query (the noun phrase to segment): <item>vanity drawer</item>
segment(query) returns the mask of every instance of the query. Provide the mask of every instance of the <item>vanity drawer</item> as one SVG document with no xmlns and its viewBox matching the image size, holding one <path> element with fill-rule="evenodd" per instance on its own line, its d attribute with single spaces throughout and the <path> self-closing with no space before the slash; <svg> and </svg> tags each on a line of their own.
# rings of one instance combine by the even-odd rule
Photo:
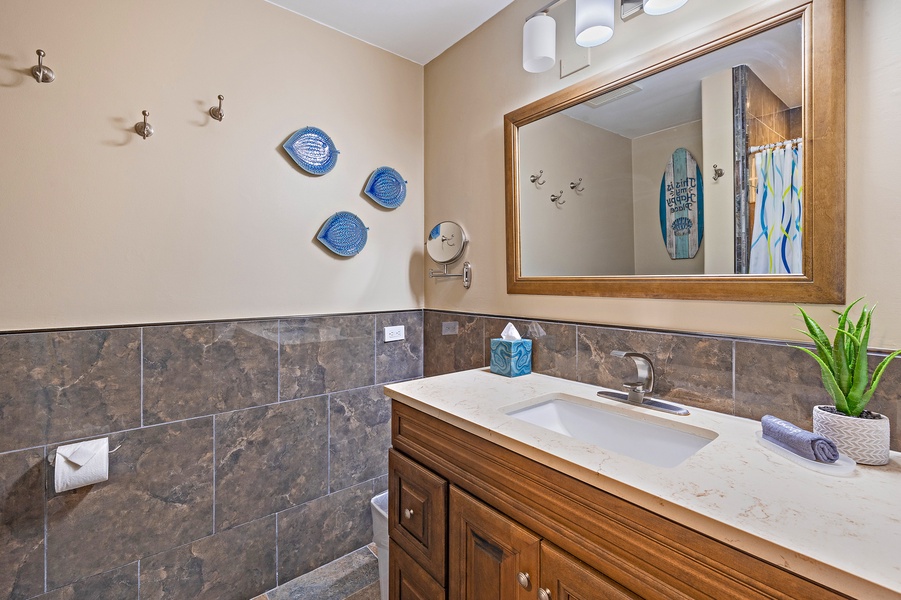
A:
<svg viewBox="0 0 901 600">
<path fill-rule="evenodd" d="M 447 481 L 392 449 L 389 453 L 389 537 L 415 560 L 441 585 L 445 586 L 447 539 L 447 508 L 448 486 Z"/>
</svg>

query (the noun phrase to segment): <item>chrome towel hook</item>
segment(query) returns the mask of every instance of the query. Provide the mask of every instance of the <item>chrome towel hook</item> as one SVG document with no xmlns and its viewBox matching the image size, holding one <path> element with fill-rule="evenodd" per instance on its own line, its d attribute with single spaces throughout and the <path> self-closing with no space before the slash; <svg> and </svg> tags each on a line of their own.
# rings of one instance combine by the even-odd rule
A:
<svg viewBox="0 0 901 600">
<path fill-rule="evenodd" d="M 579 178 L 577 182 L 571 182 L 570 185 L 570 189 L 576 191 L 574 192 L 580 193 L 584 191 L 585 190 L 584 186 L 580 187 L 582 182 L 582 178 Z"/>
<path fill-rule="evenodd" d="M 218 95 L 219 105 L 218 107 L 210 107 L 209 112 L 210 116 L 214 119 L 221 122 L 224 117 L 224 112 L 222 108 L 222 103 L 224 99 L 224 95 Z"/>
<path fill-rule="evenodd" d="M 539 170 L 539 173 L 536 175 L 531 175 L 530 178 L 530 182 L 539 185 L 545 185 L 543 184 L 547 182 L 545 181 L 540 181 L 540 179 L 543 174 L 543 170 Z"/>
<path fill-rule="evenodd" d="M 146 110 L 143 110 L 142 113 L 144 118 L 143 122 L 139 122 L 135 124 L 135 131 L 145 140 L 149 137 L 153 135 L 154 131 L 152 126 L 146 121 L 150 113 Z"/>
<path fill-rule="evenodd" d="M 565 191 L 561 190 L 560 190 L 559 194 L 551 194 L 550 198 L 552 202 L 558 206 L 564 205 L 563 204 L 567 201 L 561 199 Z"/>
<path fill-rule="evenodd" d="M 55 74 L 51 68 L 43 66 L 43 58 L 46 54 L 42 49 L 38 49 L 36 53 L 38 57 L 38 64 L 32 68 L 32 74 L 38 83 L 49 83 L 55 80 Z"/>
<path fill-rule="evenodd" d="M 717 181 L 718 179 L 724 175 L 724 171 L 721 167 L 720 169 L 717 164 L 713 165 L 714 174 L 712 177 L 713 181 Z"/>
</svg>

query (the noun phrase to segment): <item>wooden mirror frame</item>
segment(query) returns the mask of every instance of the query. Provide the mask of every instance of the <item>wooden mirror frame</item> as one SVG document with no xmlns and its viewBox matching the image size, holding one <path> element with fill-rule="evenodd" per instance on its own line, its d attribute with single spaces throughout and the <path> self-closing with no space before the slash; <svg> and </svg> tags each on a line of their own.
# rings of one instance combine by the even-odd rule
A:
<svg viewBox="0 0 901 600">
<path fill-rule="evenodd" d="M 511 294 L 624 297 L 843 304 L 845 297 L 845 0 L 771 0 L 700 30 L 696 33 L 508 113 L 504 116 L 506 200 L 507 291 Z M 706 275 L 674 276 L 665 275 L 522 277 L 519 202 L 520 195 L 519 134 L 520 127 L 589 99 L 795 19 L 801 19 L 804 27 L 803 46 L 804 81 L 803 86 L 804 189 L 805 197 L 803 275 Z"/>
</svg>

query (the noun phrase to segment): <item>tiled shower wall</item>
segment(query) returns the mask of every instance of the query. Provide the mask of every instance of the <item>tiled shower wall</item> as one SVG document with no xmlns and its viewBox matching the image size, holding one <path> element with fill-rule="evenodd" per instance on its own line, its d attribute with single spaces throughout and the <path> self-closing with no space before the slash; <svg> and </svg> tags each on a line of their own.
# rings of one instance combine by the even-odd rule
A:
<svg viewBox="0 0 901 600">
<path fill-rule="evenodd" d="M 687 405 L 758 420 L 768 413 L 811 430 L 813 405 L 832 404 L 821 383 L 819 367 L 812 358 L 783 342 L 668 333 L 589 325 L 433 311 L 424 312 L 425 350 L 424 376 L 488 366 L 490 357 L 489 339 L 499 337 L 507 322 L 513 322 L 521 334 L 533 341 L 532 367 L 535 372 L 620 390 L 622 382 L 634 377 L 634 362 L 609 355 L 613 349 L 646 353 L 654 363 L 656 378 L 654 396 Z M 888 367 L 868 408 L 888 416 L 892 424 L 892 449 L 901 451 L 901 359 Z M 442 333 L 444 323 L 456 323 L 457 334 Z M 875 352 L 870 355 L 871 370 L 885 355 Z"/>
<path fill-rule="evenodd" d="M 140 599 L 245 600 L 371 542 L 370 497 L 387 487 L 387 449 L 390 437 L 390 407 L 380 385 L 423 375 L 422 310 L 274 320 L 0 335 L 0 599 Z M 110 436 L 110 481 L 60 494 L 53 493 L 53 468 L 47 461 L 60 443 L 99 436 Z M 387 325 L 405 325 L 405 341 L 384 343 L 378 333 Z"/>
</svg>

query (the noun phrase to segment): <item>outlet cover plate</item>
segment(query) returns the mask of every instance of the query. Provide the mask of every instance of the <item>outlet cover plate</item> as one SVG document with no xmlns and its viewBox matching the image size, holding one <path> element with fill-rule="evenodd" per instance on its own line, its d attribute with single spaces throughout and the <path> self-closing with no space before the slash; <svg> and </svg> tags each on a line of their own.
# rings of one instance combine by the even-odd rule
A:
<svg viewBox="0 0 901 600">
<path fill-rule="evenodd" d="M 458 322 L 454 321 L 449 322 L 442 322 L 442 335 L 458 335 Z"/>
<path fill-rule="evenodd" d="M 388 342 L 404 340 L 405 338 L 405 327 L 402 325 L 398 326 L 394 326 L 384 327 L 384 341 Z"/>
</svg>

